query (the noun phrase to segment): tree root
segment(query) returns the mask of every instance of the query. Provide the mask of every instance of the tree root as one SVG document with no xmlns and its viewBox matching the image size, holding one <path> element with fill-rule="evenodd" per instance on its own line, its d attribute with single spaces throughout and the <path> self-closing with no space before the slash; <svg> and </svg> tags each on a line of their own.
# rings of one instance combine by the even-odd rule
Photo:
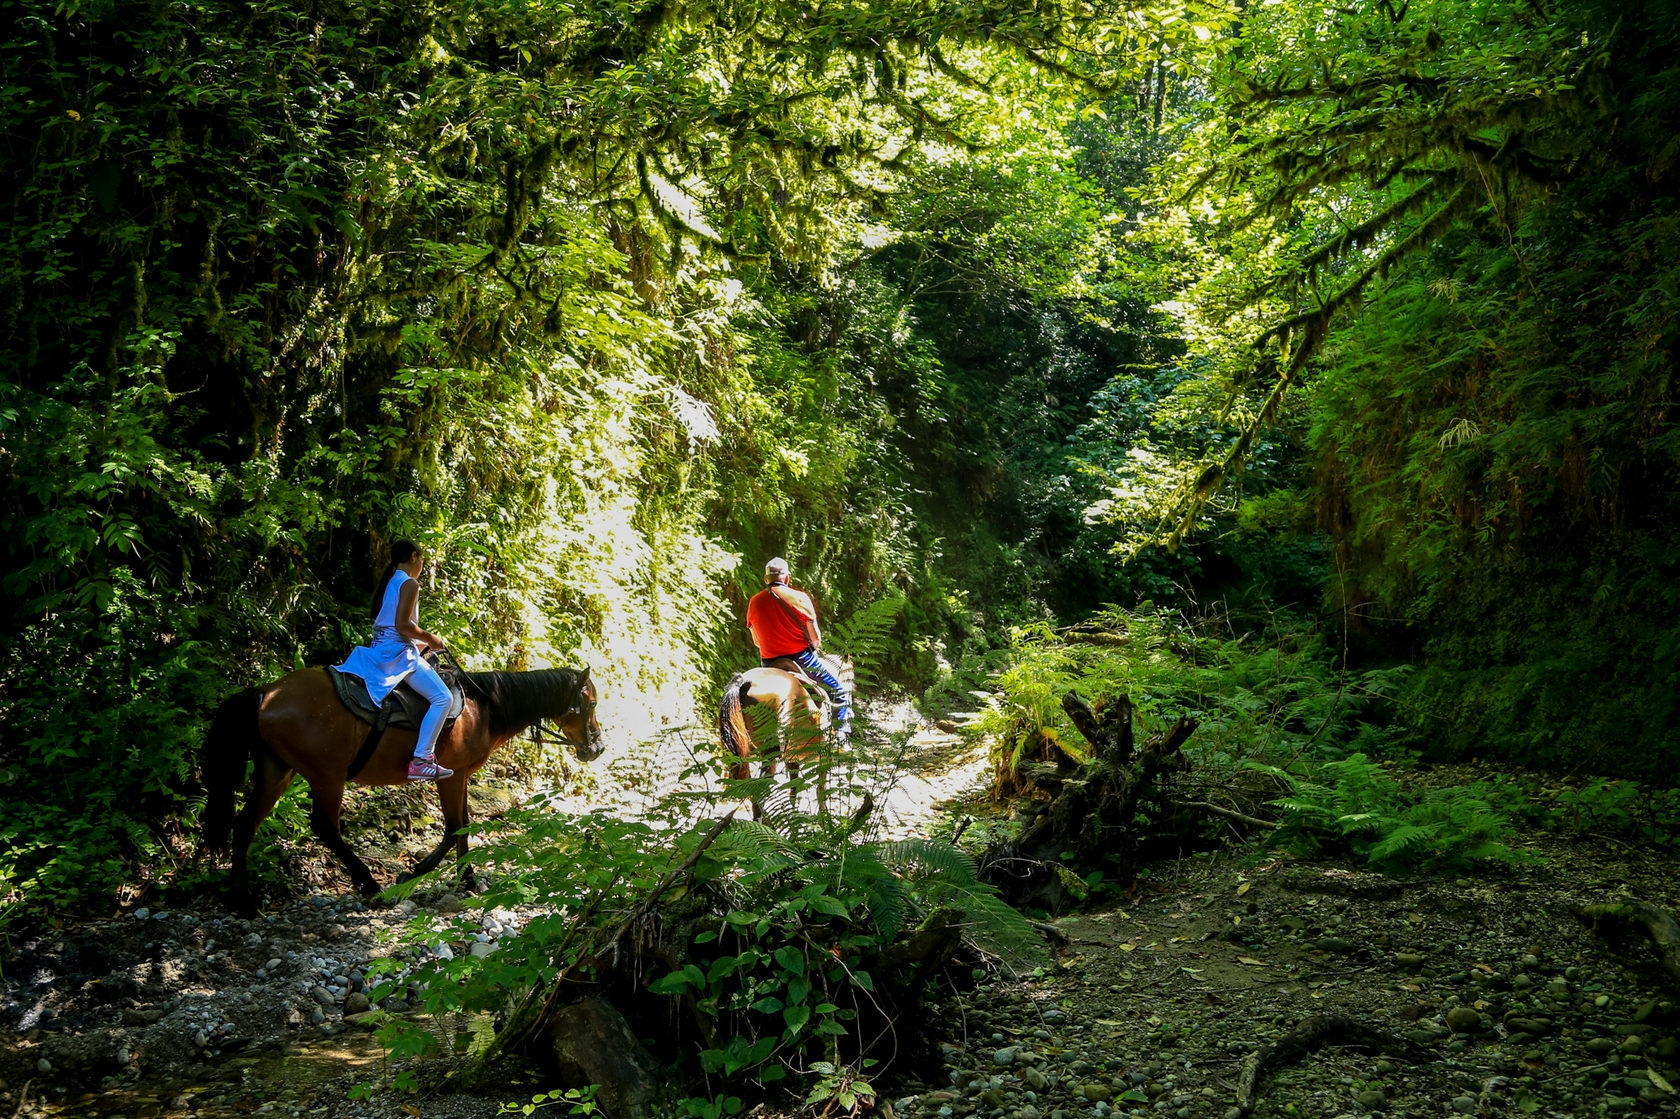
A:
<svg viewBox="0 0 1680 1119">
<path fill-rule="evenodd" d="M 1416 1058 L 1424 1052 L 1403 1038 L 1373 1028 L 1342 1014 L 1319 1014 L 1308 1018 L 1283 1037 L 1257 1051 L 1249 1058 L 1239 1085 L 1236 1109 L 1237 1116 L 1247 1116 L 1256 1104 L 1262 1077 L 1276 1067 L 1297 1061 L 1325 1046 L 1331 1044 Z"/>
<path fill-rule="evenodd" d="M 1663 968 L 1676 982 L 1680 984 L 1680 922 L 1669 912 L 1649 903 L 1633 901 L 1584 905 L 1578 912 L 1599 931 L 1606 924 L 1619 929 L 1642 928 L 1652 939 Z"/>
<path fill-rule="evenodd" d="M 1062 706 L 1091 747 L 1091 761 L 1077 766 L 1065 757 L 1059 765 L 1022 767 L 1014 773 L 1053 795 L 1039 813 L 1013 842 L 994 843 L 980 859 L 983 877 L 999 887 L 1013 904 L 1031 903 L 1055 910 L 1065 900 L 1064 871 L 1060 867 L 1064 852 L 1112 852 L 1131 830 L 1138 805 L 1162 773 L 1188 770 L 1190 763 L 1181 748 L 1198 726 L 1194 719 L 1181 718 L 1168 732 L 1138 744 L 1132 726 L 1133 706 L 1128 695 L 1105 697 L 1092 705 L 1070 690 L 1062 698 Z"/>
</svg>

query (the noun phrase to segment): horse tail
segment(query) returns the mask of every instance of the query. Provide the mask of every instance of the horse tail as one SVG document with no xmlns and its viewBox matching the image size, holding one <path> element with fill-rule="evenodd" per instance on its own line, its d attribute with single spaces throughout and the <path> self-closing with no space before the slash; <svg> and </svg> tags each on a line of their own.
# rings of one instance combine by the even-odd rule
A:
<svg viewBox="0 0 1680 1119">
<path fill-rule="evenodd" d="M 737 760 L 732 764 L 732 776 L 738 780 L 750 778 L 749 758 L 753 749 L 753 741 L 743 713 L 742 697 L 748 686 L 744 674 L 737 673 L 725 687 L 719 709 L 719 726 L 721 745 L 725 754 L 734 755 Z"/>
<path fill-rule="evenodd" d="M 214 715 L 203 744 L 200 760 L 201 776 L 206 793 L 206 805 L 201 820 L 204 846 L 211 851 L 224 850 L 229 844 L 234 816 L 235 793 L 244 780 L 246 762 L 254 756 L 259 739 L 256 729 L 257 704 L 262 694 L 261 688 L 250 688 L 233 695 L 223 703 Z"/>
</svg>

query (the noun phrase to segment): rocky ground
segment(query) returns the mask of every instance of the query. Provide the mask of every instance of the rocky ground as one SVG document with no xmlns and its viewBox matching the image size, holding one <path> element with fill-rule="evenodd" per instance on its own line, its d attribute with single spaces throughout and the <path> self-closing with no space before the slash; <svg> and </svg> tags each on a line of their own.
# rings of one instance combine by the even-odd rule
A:
<svg viewBox="0 0 1680 1119">
<path fill-rule="evenodd" d="M 1059 921 L 1053 965 L 1034 976 L 1002 977 L 934 1004 L 946 1067 L 889 1085 L 879 1111 L 904 1118 L 1099 1119 L 1109 1116 L 1229 1116 L 1255 1052 L 1317 1015 L 1338 1013 L 1396 1039 L 1392 1052 L 1369 1053 L 1332 1042 L 1261 1077 L 1254 1116 L 1680 1114 L 1680 996 L 1647 939 L 1601 934 L 1577 916 L 1581 905 L 1628 895 L 1676 910 L 1678 854 L 1595 840 L 1572 846 L 1540 836 L 1530 845 L 1545 861 L 1448 880 L 1391 881 L 1341 865 L 1300 863 L 1237 849 L 1160 865 L 1133 895 Z M 483 912 L 443 888 L 394 908 L 370 908 L 332 889 L 324 863 L 322 891 L 246 921 L 209 906 L 136 909 L 121 918 L 63 928 L 12 944 L 0 993 L 0 1115 L 270 1116 L 477 1119 L 543 1085 L 509 1082 L 493 1098 L 431 1093 L 449 1060 L 389 1061 L 370 1030 L 367 969 L 374 960 L 434 949 L 401 949 L 398 933 L 413 916 L 469 914 L 479 931 L 440 950 L 485 953 L 524 920 L 519 912 Z M 928 827 L 913 807 L 978 780 L 984 758 L 952 736 L 928 733 L 910 756 L 912 771 L 881 809 L 895 831 Z M 472 1046 L 487 1022 L 430 1022 L 446 1053 Z M 419 1093 L 391 1088 L 395 1072 L 418 1072 Z M 436 839 L 422 827 L 401 842 L 416 853 Z M 411 1014 L 411 993 L 399 990 L 383 1009 Z"/>
</svg>

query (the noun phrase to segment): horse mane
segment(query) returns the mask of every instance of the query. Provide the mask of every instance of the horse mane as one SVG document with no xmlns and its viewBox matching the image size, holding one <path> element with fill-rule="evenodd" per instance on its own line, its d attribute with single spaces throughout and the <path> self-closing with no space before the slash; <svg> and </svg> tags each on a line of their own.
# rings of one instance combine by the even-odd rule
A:
<svg viewBox="0 0 1680 1119">
<path fill-rule="evenodd" d="M 486 714 L 492 736 L 517 732 L 545 718 L 558 719 L 580 706 L 582 673 L 574 669 L 556 668 L 520 672 L 500 671 L 471 671 L 462 673 L 466 686 L 475 693 Z"/>
</svg>

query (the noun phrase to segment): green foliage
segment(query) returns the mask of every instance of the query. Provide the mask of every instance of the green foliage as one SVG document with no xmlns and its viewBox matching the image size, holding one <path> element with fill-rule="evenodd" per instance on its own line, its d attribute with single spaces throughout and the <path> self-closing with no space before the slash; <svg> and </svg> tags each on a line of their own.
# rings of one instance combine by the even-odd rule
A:
<svg viewBox="0 0 1680 1119">
<path fill-rule="evenodd" d="M 647 976 L 645 993 L 684 1003 L 677 1021 L 701 1019 L 707 1027 L 662 1043 L 661 1054 L 707 1090 L 688 1105 L 692 1114 L 731 1114 L 743 1097 L 779 1092 L 804 1078 L 796 1092 L 826 1099 L 865 1099 L 873 1091 L 864 1075 L 874 1030 L 860 1036 L 858 1020 L 874 1021 L 878 984 L 904 978 L 868 970 L 880 951 L 926 922 L 957 913 L 965 939 L 977 950 L 1013 966 L 1032 966 L 1044 953 L 1035 930 L 977 878 L 973 860 L 950 844 L 929 840 L 871 842 L 846 823 L 801 816 L 795 834 L 741 819 L 716 832 L 710 819 L 665 830 L 600 815 L 579 816 L 523 808 L 470 854 L 475 864 L 518 871 L 499 875 L 479 903 L 537 905 L 543 912 L 489 956 L 440 959 L 419 947 L 451 938 L 450 923 L 421 918 L 411 929 L 410 942 L 422 960 L 407 981 L 425 987 L 425 1005 L 434 1016 L 469 1010 L 507 1010 L 564 976 L 574 982 L 601 983 L 627 1000 L 646 997 L 623 987 L 625 972 L 604 967 L 594 952 L 628 914 L 652 920 L 639 906 L 660 891 L 663 959 L 676 959 L 676 968 Z M 412 1028 L 388 1041 L 414 1051 L 430 1045 L 426 1032 Z M 695 808 L 675 800 L 665 806 L 673 819 Z"/>
<path fill-rule="evenodd" d="M 513 1114 L 529 1116 L 540 1110 L 559 1109 L 558 1113 L 569 1115 L 594 1115 L 598 1112 L 595 1096 L 598 1086 L 590 1085 L 579 1088 L 558 1089 L 553 1091 L 534 1093 L 528 1102 L 503 1103 L 498 1110 L 498 1115 L 508 1115 Z"/>
<path fill-rule="evenodd" d="M 1408 790 L 1379 764 L 1357 753 L 1341 760 L 1326 762 L 1310 777 L 1257 763 L 1248 764 L 1289 785 L 1292 795 L 1271 802 L 1284 813 L 1274 841 L 1302 855 L 1347 850 L 1384 874 L 1418 870 L 1437 874 L 1465 869 L 1481 858 L 1513 863 L 1525 857 L 1505 844 L 1511 833 L 1510 821 L 1490 804 L 1479 786 L 1432 788 L 1419 793 Z"/>
<path fill-rule="evenodd" d="M 1359 748 L 1403 752 L 1410 740 L 1405 729 L 1392 727 L 1392 699 L 1411 674 L 1409 666 L 1353 671 L 1338 668 L 1322 640 L 1308 624 L 1284 612 L 1273 613 L 1271 629 L 1233 634 L 1224 616 L 1191 623 L 1166 611 L 1104 611 L 1087 625 L 1063 634 L 1045 627 L 1017 630 L 1009 665 L 994 678 L 997 691 L 976 726 L 999 743 L 995 760 L 1000 775 L 1008 775 L 1023 757 L 1050 746 L 1083 760 L 1086 747 L 1061 708 L 1061 697 L 1071 688 L 1090 701 L 1123 694 L 1131 696 L 1140 738 L 1168 727 L 1181 716 L 1195 717 L 1199 726 L 1187 749 L 1205 769 L 1228 772 L 1240 761 L 1265 760 L 1277 765 L 1290 758 L 1334 759 Z"/>
<path fill-rule="evenodd" d="M 1567 786 L 1542 789 L 1536 796 L 1542 807 L 1543 823 L 1569 834 L 1621 836 L 1659 845 L 1674 843 L 1680 835 L 1680 790 L 1652 788 L 1633 781 L 1600 778 L 1576 787 Z"/>
</svg>

